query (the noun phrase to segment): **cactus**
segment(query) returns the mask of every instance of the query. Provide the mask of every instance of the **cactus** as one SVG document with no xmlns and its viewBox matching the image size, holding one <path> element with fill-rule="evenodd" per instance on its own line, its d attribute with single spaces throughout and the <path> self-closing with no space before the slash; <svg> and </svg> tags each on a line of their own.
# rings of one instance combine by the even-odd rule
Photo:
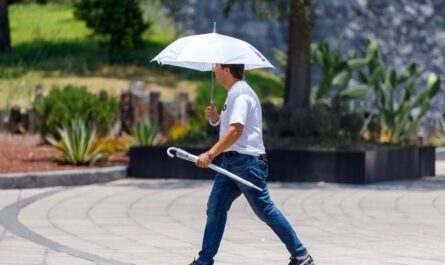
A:
<svg viewBox="0 0 445 265">
<path fill-rule="evenodd" d="M 419 122 L 429 109 L 431 100 L 438 92 L 440 88 L 440 79 L 436 74 L 432 73 L 428 76 L 426 85 L 414 96 L 414 91 L 418 80 L 424 71 L 422 67 L 414 63 L 409 66 L 398 76 L 396 70 L 387 68 L 383 61 L 376 41 L 372 40 L 368 47 L 366 58 L 368 62 L 366 73 L 364 68 L 359 70 L 359 76 L 362 82 L 372 88 L 375 96 L 375 106 L 378 112 L 370 116 L 369 119 L 376 115 L 380 126 L 379 142 L 400 143 L 408 141 L 412 137 L 416 130 Z M 396 99 L 396 93 L 401 92 L 399 100 Z"/>
<path fill-rule="evenodd" d="M 358 58 L 357 53 L 354 51 L 349 59 L 342 59 L 342 54 L 343 42 L 341 37 L 337 42 L 335 49 L 331 51 L 327 42 L 318 42 L 311 45 L 311 56 L 312 62 L 317 64 L 324 76 L 322 80 L 316 89 L 313 99 L 314 103 L 324 103 L 330 106 L 334 102 L 363 97 L 369 90 L 369 86 L 360 86 L 352 88 L 348 88 L 351 77 L 354 70 L 358 70 L 367 65 L 368 61 L 363 58 Z M 337 89 L 335 95 L 331 98 L 331 90 L 335 88 Z"/>
</svg>

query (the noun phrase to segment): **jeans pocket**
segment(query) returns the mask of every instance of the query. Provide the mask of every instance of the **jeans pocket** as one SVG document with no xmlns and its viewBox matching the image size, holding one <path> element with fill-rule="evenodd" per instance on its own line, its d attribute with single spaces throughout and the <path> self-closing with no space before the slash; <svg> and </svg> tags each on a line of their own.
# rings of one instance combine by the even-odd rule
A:
<svg viewBox="0 0 445 265">
<path fill-rule="evenodd" d="M 264 180 L 267 178 L 268 172 L 267 162 L 261 160 L 257 158 L 254 159 L 253 158 L 249 166 L 249 171 L 253 176 L 262 180 Z"/>
</svg>

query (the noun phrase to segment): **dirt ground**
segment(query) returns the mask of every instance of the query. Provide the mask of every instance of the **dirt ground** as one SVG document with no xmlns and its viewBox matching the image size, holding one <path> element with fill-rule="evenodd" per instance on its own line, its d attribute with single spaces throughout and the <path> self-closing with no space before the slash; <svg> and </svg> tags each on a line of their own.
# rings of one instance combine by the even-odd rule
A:
<svg viewBox="0 0 445 265">
<path fill-rule="evenodd" d="M 39 135 L 19 135 L 0 133 L 0 174 L 5 173 L 33 172 L 65 170 L 94 168 L 118 165 L 124 165 L 128 163 L 128 158 L 125 154 L 119 153 L 112 155 L 109 160 L 93 167 L 85 166 L 76 166 L 60 164 L 52 160 L 57 153 L 57 150 L 49 145 L 44 144 Z"/>
</svg>

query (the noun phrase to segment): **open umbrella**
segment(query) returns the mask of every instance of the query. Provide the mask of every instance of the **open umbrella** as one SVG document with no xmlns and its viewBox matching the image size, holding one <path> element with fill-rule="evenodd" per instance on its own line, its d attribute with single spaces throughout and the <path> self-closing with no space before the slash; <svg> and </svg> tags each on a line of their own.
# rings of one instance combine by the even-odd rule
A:
<svg viewBox="0 0 445 265">
<path fill-rule="evenodd" d="M 201 71 L 213 71 L 215 64 L 244 64 L 246 70 L 261 68 L 274 68 L 272 64 L 254 47 L 248 43 L 242 40 L 228 36 L 216 33 L 216 25 L 214 22 L 214 32 L 206 34 L 194 35 L 181 38 L 175 41 L 168 46 L 150 61 L 156 61 L 161 64 L 164 64 L 188 68 Z M 211 103 L 213 103 L 213 72 L 212 74 Z"/>
<path fill-rule="evenodd" d="M 157 55 L 152 61 L 156 61 L 161 64 L 165 64 L 193 69 L 201 71 L 209 71 L 213 70 L 214 64 L 244 64 L 246 70 L 258 68 L 273 68 L 273 66 L 257 49 L 248 43 L 239 39 L 216 33 L 209 33 L 207 34 L 195 35 L 181 38 L 173 42 Z"/>
</svg>

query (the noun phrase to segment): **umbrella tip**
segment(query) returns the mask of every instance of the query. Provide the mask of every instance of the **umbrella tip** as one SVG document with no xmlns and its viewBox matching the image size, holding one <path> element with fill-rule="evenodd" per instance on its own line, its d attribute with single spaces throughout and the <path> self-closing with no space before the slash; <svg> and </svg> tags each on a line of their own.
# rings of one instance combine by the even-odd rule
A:
<svg viewBox="0 0 445 265">
<path fill-rule="evenodd" d="M 216 33 L 216 23 L 214 20 L 213 25 L 213 33 Z"/>
</svg>

